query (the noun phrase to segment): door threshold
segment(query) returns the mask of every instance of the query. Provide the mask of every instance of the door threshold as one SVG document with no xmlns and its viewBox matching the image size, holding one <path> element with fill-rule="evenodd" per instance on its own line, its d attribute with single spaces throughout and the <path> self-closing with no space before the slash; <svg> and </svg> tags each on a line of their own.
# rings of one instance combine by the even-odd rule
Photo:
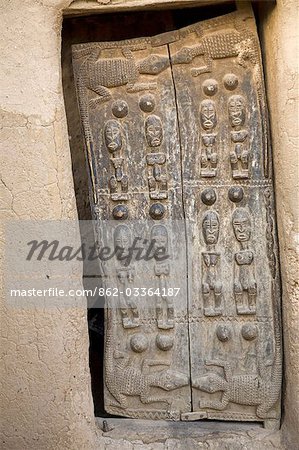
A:
<svg viewBox="0 0 299 450">
<path fill-rule="evenodd" d="M 265 430 L 260 422 L 234 422 L 208 421 L 202 420 L 190 422 L 174 422 L 163 420 L 158 421 L 142 419 L 112 418 L 108 418 L 96 417 L 96 424 L 100 431 L 101 441 L 114 446 L 113 449 L 124 448 L 131 448 L 130 445 L 140 444 L 144 450 L 153 448 L 152 444 L 156 444 L 159 450 L 162 442 L 166 448 L 172 448 L 176 444 L 185 446 L 188 444 L 190 448 L 195 448 L 194 446 L 199 444 L 209 442 L 211 448 L 219 448 L 220 443 L 223 447 L 225 443 L 232 444 L 232 438 L 235 444 L 239 443 L 241 448 L 247 448 L 265 448 L 272 443 L 273 448 L 282 449 L 279 431 Z M 108 431 L 103 431 L 103 422 L 105 422 L 104 428 Z"/>
</svg>

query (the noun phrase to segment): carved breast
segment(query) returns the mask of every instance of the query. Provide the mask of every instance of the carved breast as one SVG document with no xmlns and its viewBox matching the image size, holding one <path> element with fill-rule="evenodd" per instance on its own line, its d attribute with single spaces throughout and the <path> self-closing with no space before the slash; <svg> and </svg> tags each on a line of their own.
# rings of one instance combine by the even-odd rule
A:
<svg viewBox="0 0 299 450">
<path fill-rule="evenodd" d="M 251 251 L 246 250 L 236 253 L 235 257 L 237 264 L 242 265 L 249 265 L 252 263 L 253 259 L 253 252 Z"/>
</svg>

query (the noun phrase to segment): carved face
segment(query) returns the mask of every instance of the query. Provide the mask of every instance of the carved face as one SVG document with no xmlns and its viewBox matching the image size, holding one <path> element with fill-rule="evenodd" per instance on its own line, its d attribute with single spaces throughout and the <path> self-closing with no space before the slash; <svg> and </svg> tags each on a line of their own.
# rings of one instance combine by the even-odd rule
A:
<svg viewBox="0 0 299 450">
<path fill-rule="evenodd" d="M 235 235 L 236 239 L 240 242 L 245 242 L 249 240 L 251 235 L 251 223 L 250 218 L 248 213 L 245 209 L 239 208 L 234 211 L 232 222 Z"/>
<path fill-rule="evenodd" d="M 119 123 L 115 120 L 111 120 L 107 121 L 105 126 L 104 131 L 105 142 L 108 149 L 111 153 L 115 152 L 121 149 L 122 147 L 122 138 L 121 127 Z"/>
<path fill-rule="evenodd" d="M 210 373 L 195 380 L 192 385 L 198 389 L 208 393 L 214 393 L 218 391 L 223 390 L 223 378 L 218 375 L 211 373 Z"/>
<path fill-rule="evenodd" d="M 206 243 L 206 244 L 211 245 L 216 244 L 218 240 L 219 234 L 219 219 L 217 213 L 213 211 L 209 211 L 204 215 L 202 226 L 204 239 Z"/>
<path fill-rule="evenodd" d="M 168 243 L 168 238 L 167 229 L 162 225 L 156 225 L 152 227 L 151 234 L 151 238 L 154 242 L 153 250 L 161 249 L 165 249 L 165 253 L 167 251 Z"/>
<path fill-rule="evenodd" d="M 159 55 L 153 55 L 155 54 L 151 55 L 139 62 L 138 67 L 139 73 L 143 74 L 156 75 L 160 73 L 166 69 L 169 65 L 169 61 L 168 57 L 161 56 Z"/>
<path fill-rule="evenodd" d="M 201 102 L 200 113 L 200 119 L 203 129 L 207 130 L 211 130 L 215 127 L 217 123 L 216 110 L 214 101 L 206 99 Z"/>
<path fill-rule="evenodd" d="M 229 119 L 232 127 L 239 127 L 243 125 L 245 121 L 245 98 L 239 95 L 234 95 L 229 98 L 228 105 L 228 109 Z"/>
<path fill-rule="evenodd" d="M 127 278 L 127 272 L 123 270 L 121 271 L 119 271 L 117 275 L 119 280 L 121 283 L 125 283 L 125 282 Z"/>
<path fill-rule="evenodd" d="M 157 147 L 161 145 L 163 137 L 162 123 L 159 117 L 154 115 L 150 115 L 146 120 L 145 125 L 145 132 L 147 141 L 149 146 L 152 147 Z"/>
<path fill-rule="evenodd" d="M 131 235 L 130 231 L 128 227 L 124 225 L 119 225 L 119 226 L 115 228 L 114 235 L 114 244 L 115 248 L 117 247 L 123 249 L 123 255 L 127 253 L 129 248 L 131 245 Z"/>
</svg>

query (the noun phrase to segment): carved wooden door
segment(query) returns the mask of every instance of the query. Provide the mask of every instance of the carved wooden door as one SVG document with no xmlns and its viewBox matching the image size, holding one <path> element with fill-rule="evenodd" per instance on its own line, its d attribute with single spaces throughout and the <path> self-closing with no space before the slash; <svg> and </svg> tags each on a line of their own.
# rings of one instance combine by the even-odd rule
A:
<svg viewBox="0 0 299 450">
<path fill-rule="evenodd" d="M 281 353 L 279 302 L 280 297 L 268 123 L 259 45 L 252 10 L 245 8 L 228 15 L 198 23 L 186 28 L 150 38 L 77 45 L 73 47 L 73 63 L 90 173 L 93 208 L 102 245 L 110 241 L 128 251 L 136 232 L 141 239 L 160 243 L 171 257 L 165 261 L 154 259 L 143 264 L 106 261 L 105 270 L 105 288 L 117 287 L 117 308 L 107 308 L 105 346 L 105 407 L 107 412 L 127 417 L 184 420 L 211 419 L 261 421 L 268 427 L 277 427 L 280 415 Z M 167 294 L 179 284 L 179 296 Z M 151 288 L 159 288 L 162 295 L 152 295 Z M 111 226 L 103 228 L 102 220 L 111 221 Z M 131 288 L 139 288 L 136 298 Z"/>
</svg>

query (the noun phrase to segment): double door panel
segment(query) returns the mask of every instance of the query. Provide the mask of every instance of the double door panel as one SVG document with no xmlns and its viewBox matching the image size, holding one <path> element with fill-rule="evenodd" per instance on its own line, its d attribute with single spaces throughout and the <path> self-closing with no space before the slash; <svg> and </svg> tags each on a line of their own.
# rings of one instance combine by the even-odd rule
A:
<svg viewBox="0 0 299 450">
<path fill-rule="evenodd" d="M 198 23 L 186 28 L 150 38 L 76 45 L 73 49 L 73 63 L 90 177 L 90 189 L 100 246 L 114 244 L 128 251 L 137 235 L 140 242 L 157 242 L 167 250 L 168 260 L 152 258 L 146 261 L 112 259 L 104 263 L 104 286 L 118 289 L 116 298 L 107 297 L 105 349 L 105 408 L 107 412 L 126 417 L 183 420 L 211 419 L 261 421 L 272 428 L 278 424 L 281 375 L 281 353 L 279 307 L 279 283 L 268 129 L 260 52 L 252 11 L 245 9 L 218 18 Z"/>
</svg>

